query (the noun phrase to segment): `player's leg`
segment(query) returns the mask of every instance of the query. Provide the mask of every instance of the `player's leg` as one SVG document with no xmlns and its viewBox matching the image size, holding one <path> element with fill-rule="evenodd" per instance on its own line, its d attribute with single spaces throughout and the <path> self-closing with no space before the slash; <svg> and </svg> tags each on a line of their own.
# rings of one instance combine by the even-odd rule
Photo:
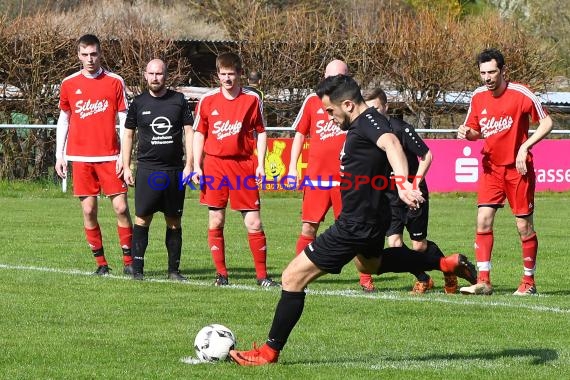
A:
<svg viewBox="0 0 570 380">
<path fill-rule="evenodd" d="M 229 285 L 228 276 L 228 272 L 225 259 L 225 241 L 224 234 L 225 216 L 226 210 L 224 209 L 209 207 L 208 212 L 208 243 L 212 257 L 216 270 L 216 277 L 214 283 L 217 286 Z"/>
<path fill-rule="evenodd" d="M 122 256 L 124 267 L 124 274 L 132 274 L 132 252 L 131 254 L 133 227 L 132 222 L 127 201 L 127 194 L 125 193 L 111 196 L 110 197 L 117 219 L 117 232 L 122 252 Z"/>
<path fill-rule="evenodd" d="M 182 171 L 169 171 L 168 175 L 170 179 L 170 185 L 164 190 L 162 206 L 161 210 L 164 214 L 166 224 L 165 241 L 165 245 L 167 249 L 168 257 L 168 278 L 172 280 L 181 281 L 187 281 L 187 278 L 182 275 L 179 269 L 182 250 L 182 233 L 181 220 L 183 212 L 185 192 L 185 188 L 184 184 L 179 184 L 180 178 L 182 178 Z"/>
<path fill-rule="evenodd" d="M 144 280 L 144 259 L 148 243 L 149 230 L 153 217 L 152 212 L 150 215 L 135 215 L 135 220 L 133 228 L 132 245 L 131 251 L 133 259 L 132 267 L 133 271 L 132 276 L 135 280 Z M 135 202 L 136 206 L 137 209 L 137 202 Z"/>
<path fill-rule="evenodd" d="M 385 248 L 382 253 L 376 273 L 385 273 L 392 272 L 396 273 L 411 272 L 438 270 L 447 273 L 451 273 L 466 280 L 472 284 L 475 284 L 477 280 L 477 272 L 474 265 L 462 254 L 453 254 L 446 257 L 435 245 L 424 252 L 419 252 L 411 250 L 405 246 L 401 247 Z M 374 270 L 373 261 L 367 261 L 358 256 L 360 263 L 363 271 L 367 271 L 371 272 Z"/>
<path fill-rule="evenodd" d="M 133 228 L 132 245 L 131 252 L 133 259 L 132 267 L 133 271 L 132 275 L 135 280 L 142 280 L 144 277 L 144 259 L 148 243 L 149 230 L 154 214 L 158 210 L 162 195 L 162 189 L 160 185 L 158 189 L 153 182 L 148 179 L 156 172 L 139 166 L 136 171 L 135 184 L 135 220 Z"/>
<path fill-rule="evenodd" d="M 518 173 L 514 168 L 508 171 L 507 180 L 507 197 L 512 211 L 516 218 L 516 225 L 521 241 L 522 249 L 523 275 L 519 286 L 513 295 L 525 296 L 537 294 L 536 284 L 534 278 L 538 248 L 538 239 L 534 227 L 533 219 L 534 205 L 535 180 L 534 168 L 531 161 L 527 165 L 527 175 L 523 176 Z"/>
<path fill-rule="evenodd" d="M 227 178 L 227 169 L 225 163 L 226 160 L 212 156 L 206 155 L 203 162 L 204 168 L 203 167 L 204 176 L 208 181 L 201 185 L 200 202 L 202 204 L 208 206 L 208 243 L 212 257 L 216 270 L 216 277 L 214 283 L 217 286 L 229 285 L 228 276 L 228 272 L 225 260 L 225 241 L 224 237 L 225 211 L 229 197 L 229 188 L 226 186 L 221 186 L 221 182 Z"/>
<path fill-rule="evenodd" d="M 256 280 L 258 285 L 264 287 L 271 287 L 280 285 L 269 277 L 267 271 L 267 242 L 261 219 L 260 208 L 261 203 L 257 184 L 250 186 L 247 182 L 243 184 L 245 178 L 255 178 L 255 168 L 257 164 L 254 160 L 248 158 L 227 162 L 227 171 L 232 178 L 232 186 L 229 191 L 230 206 L 232 210 L 240 211 L 247 231 L 247 237 L 256 273 Z"/>
<path fill-rule="evenodd" d="M 182 239 L 181 216 L 169 216 L 165 215 L 166 228 L 165 239 L 165 245 L 167 249 L 168 259 L 168 277 L 170 280 L 181 281 L 187 281 L 187 278 L 181 274 L 179 269 L 182 250 Z"/>
<path fill-rule="evenodd" d="M 493 290 L 490 279 L 492 252 L 494 241 L 493 225 L 497 209 L 503 207 L 506 198 L 504 177 L 505 171 L 504 167 L 498 167 L 484 160 L 483 162 L 484 170 L 478 185 L 478 204 L 477 221 L 475 243 L 475 257 L 479 273 L 477 284 L 467 287 L 460 288 L 461 294 L 474 295 L 488 295 L 492 294 Z"/>
<path fill-rule="evenodd" d="M 254 346 L 253 350 L 245 351 L 238 351 L 234 350 L 230 351 L 230 355 L 233 361 L 242 366 L 255 366 L 269 364 L 277 362 L 280 352 L 284 347 L 290 334 L 300 318 L 304 309 L 305 297 L 304 288 L 312 281 L 325 273 L 316 266 L 312 261 L 308 259 L 305 253 L 301 251 L 289 264 L 282 275 L 283 285 L 280 298 L 275 309 L 273 321 L 271 325 L 266 343 L 258 348 Z"/>
<path fill-rule="evenodd" d="M 93 164 L 102 189 L 103 193 L 110 198 L 117 220 L 117 231 L 121 248 L 125 274 L 132 274 L 132 256 L 131 252 L 133 227 L 128 205 L 127 196 L 127 185 L 122 179 L 117 177 L 116 172 L 116 161 L 108 161 Z"/>
<path fill-rule="evenodd" d="M 256 278 L 258 286 L 266 287 L 279 286 L 279 283 L 275 282 L 268 276 L 267 269 L 267 246 L 266 237 L 263 228 L 259 210 L 240 211 L 241 212 L 247 232 L 248 241 L 253 260 L 256 273 Z"/>
<path fill-rule="evenodd" d="M 291 332 L 300 318 L 304 308 L 305 298 L 304 290 L 308 284 L 326 273 L 340 273 L 342 267 L 352 260 L 356 247 L 365 246 L 367 232 L 362 233 L 362 229 L 355 226 L 351 229 L 341 225 L 337 222 L 323 233 L 301 253 L 294 258 L 289 264 L 282 275 L 283 286 L 280 299 L 277 305 L 266 343 L 260 347 L 249 351 L 230 351 L 230 355 L 235 362 L 244 366 L 252 366 L 268 364 L 277 362 L 279 354 L 284 347 Z"/>
<path fill-rule="evenodd" d="M 533 227 L 533 214 L 522 217 L 516 216 L 516 223 L 521 241 L 522 249 L 523 275 L 519 286 L 513 294 L 516 295 L 532 295 L 537 294 L 534 273 L 535 275 L 537 253 L 538 251 L 538 239 Z"/>
<path fill-rule="evenodd" d="M 413 210 L 406 207 L 405 212 L 405 223 L 412 245 L 412 249 L 419 252 L 425 252 L 428 247 L 427 233 L 428 231 L 429 205 L 429 198 L 428 193 L 424 193 L 425 202 L 417 209 Z M 412 274 L 417 278 L 411 292 L 413 294 L 423 294 L 430 290 L 435 286 L 432 278 L 424 271 L 413 273 Z M 454 276 L 449 274 L 445 274 L 445 276 Z"/>
<path fill-rule="evenodd" d="M 297 255 L 301 253 L 307 245 L 314 241 L 316 237 L 320 224 L 321 223 L 315 222 L 302 221 L 301 232 L 298 238 L 296 243 L 295 254 Z"/>
<path fill-rule="evenodd" d="M 101 230 L 98 221 L 98 204 L 97 197 L 100 192 L 100 186 L 92 163 L 72 162 L 73 177 L 73 188 L 74 196 L 79 198 L 82 210 L 84 230 L 87 242 L 91 250 L 96 262 L 97 268 L 94 274 L 99 275 L 104 275 L 109 274 L 109 269 L 107 261 L 104 254 L 103 240 Z"/>
<path fill-rule="evenodd" d="M 97 268 L 94 274 L 99 275 L 104 275 L 109 274 L 109 270 L 108 263 L 105 256 L 104 251 L 102 233 L 99 225 L 97 216 L 98 212 L 98 202 L 96 196 L 88 196 L 84 197 L 80 197 L 80 201 L 83 215 L 84 230 L 88 244 L 91 249 L 94 258 L 96 262 Z"/>
</svg>

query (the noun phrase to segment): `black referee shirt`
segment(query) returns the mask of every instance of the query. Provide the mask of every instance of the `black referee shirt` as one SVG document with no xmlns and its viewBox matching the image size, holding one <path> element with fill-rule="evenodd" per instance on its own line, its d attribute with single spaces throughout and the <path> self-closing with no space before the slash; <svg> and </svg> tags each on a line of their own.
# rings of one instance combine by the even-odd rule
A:
<svg viewBox="0 0 570 380">
<path fill-rule="evenodd" d="M 172 90 L 168 90 L 163 97 L 154 97 L 147 91 L 135 97 L 130 106 L 129 106 L 125 128 L 138 130 L 137 164 L 141 167 L 152 169 L 175 170 L 184 168 L 183 130 L 185 125 L 193 125 L 193 118 L 187 102 L 183 94 Z"/>
</svg>

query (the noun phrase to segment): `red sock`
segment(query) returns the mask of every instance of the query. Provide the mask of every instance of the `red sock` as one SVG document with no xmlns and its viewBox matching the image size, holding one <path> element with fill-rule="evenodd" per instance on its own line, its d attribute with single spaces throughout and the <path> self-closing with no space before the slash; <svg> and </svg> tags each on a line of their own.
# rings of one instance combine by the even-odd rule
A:
<svg viewBox="0 0 570 380">
<path fill-rule="evenodd" d="M 225 259 L 225 243 L 224 239 L 223 228 L 219 229 L 208 229 L 208 243 L 217 273 L 227 277 L 228 273 L 226 266 Z"/>
<path fill-rule="evenodd" d="M 258 279 L 262 279 L 267 278 L 266 261 L 267 252 L 266 241 L 266 237 L 264 231 L 257 231 L 259 232 L 248 233 L 248 240 L 251 252 L 253 257 L 256 274 Z"/>
<path fill-rule="evenodd" d="M 491 267 L 490 265 L 494 239 L 493 230 L 488 232 L 477 232 L 476 236 L 475 245 L 475 256 L 478 268 L 478 281 L 483 282 L 490 282 L 490 271 Z"/>
<path fill-rule="evenodd" d="M 538 246 L 538 240 L 535 232 L 529 237 L 521 239 L 522 243 L 522 253 L 524 274 L 523 279 L 526 282 L 530 283 L 534 283 L 534 276 Z"/>
<path fill-rule="evenodd" d="M 298 255 L 304 250 L 307 245 L 314 241 L 314 237 L 301 234 L 300 235 L 296 244 L 296 255 Z"/>
<path fill-rule="evenodd" d="M 366 284 L 373 281 L 372 276 L 373 275 L 369 274 L 360 273 L 360 282 L 358 282 L 362 285 Z"/>
<path fill-rule="evenodd" d="M 131 248 L 132 244 L 132 231 L 133 231 L 132 227 L 122 227 L 117 225 L 117 230 L 121 247 L 123 251 L 123 261 L 124 265 L 128 265 L 132 264 Z"/>
<path fill-rule="evenodd" d="M 97 226 L 91 229 L 84 227 L 85 235 L 86 235 L 86 239 L 90 248 L 94 254 L 96 262 L 98 266 L 108 265 L 104 254 L 102 254 L 103 251 L 102 236 L 99 224 Z"/>
</svg>

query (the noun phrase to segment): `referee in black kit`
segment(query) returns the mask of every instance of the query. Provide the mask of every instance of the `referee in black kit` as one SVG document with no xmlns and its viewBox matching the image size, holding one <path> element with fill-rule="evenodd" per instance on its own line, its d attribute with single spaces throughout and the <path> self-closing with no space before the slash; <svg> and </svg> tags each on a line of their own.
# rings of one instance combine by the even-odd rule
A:
<svg viewBox="0 0 570 380">
<path fill-rule="evenodd" d="M 185 192 L 184 179 L 189 177 L 192 167 L 192 156 L 193 118 L 187 102 L 183 94 L 166 88 L 167 66 L 161 59 L 153 59 L 147 65 L 144 75 L 149 89 L 136 97 L 129 107 L 122 144 L 122 151 L 125 182 L 129 185 L 135 185 L 135 221 L 132 240 L 133 278 L 137 280 L 143 280 L 144 257 L 148 242 L 148 231 L 155 212 L 163 212 L 166 224 L 165 244 L 168 252 L 168 279 L 179 281 L 187 280 L 179 271 L 182 243 L 181 219 L 183 211 Z M 134 177 L 130 165 L 135 129 L 138 133 L 137 166 L 136 177 Z"/>
</svg>

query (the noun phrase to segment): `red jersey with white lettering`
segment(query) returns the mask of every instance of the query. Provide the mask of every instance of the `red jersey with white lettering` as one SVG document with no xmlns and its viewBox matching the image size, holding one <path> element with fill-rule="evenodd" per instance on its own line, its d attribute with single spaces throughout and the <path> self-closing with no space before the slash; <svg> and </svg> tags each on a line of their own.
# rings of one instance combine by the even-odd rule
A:
<svg viewBox="0 0 570 380">
<path fill-rule="evenodd" d="M 310 138 L 309 156 L 306 174 L 311 180 L 319 180 L 318 175 L 321 181 L 328 181 L 332 175 L 333 181 L 340 181 L 340 153 L 346 137 L 346 131 L 342 131 L 334 121 L 330 120 L 327 112 L 324 108 L 320 99 L 315 93 L 311 93 L 305 100 L 293 124 L 293 128 L 298 132 Z"/>
<path fill-rule="evenodd" d="M 221 87 L 205 94 L 196 106 L 195 117 L 193 129 L 203 134 L 205 139 L 204 150 L 205 154 L 221 157 L 252 157 L 255 146 L 255 133 L 261 133 L 265 132 L 264 120 L 262 114 L 262 106 L 258 95 L 249 90 L 243 88 L 236 98 L 228 99 L 223 95 Z"/>
<path fill-rule="evenodd" d="M 66 156 L 68 160 L 90 162 L 109 161 L 120 153 L 120 145 L 116 130 L 116 118 L 117 112 L 124 111 L 128 108 L 124 82 L 119 75 L 102 70 L 100 74 L 93 78 L 88 77 L 79 72 L 73 74 L 65 78 L 61 83 L 59 109 L 70 112 L 70 116 L 66 147 Z"/>
<path fill-rule="evenodd" d="M 505 166 L 515 164 L 516 156 L 520 147 L 528 138 L 530 120 L 536 123 L 549 115 L 541 104 L 539 99 L 525 85 L 509 82 L 504 92 L 499 97 L 494 97 L 492 92 L 484 86 L 475 89 L 467 115 L 465 125 L 481 133 L 485 141 L 482 153 L 486 156 L 496 165 Z M 532 160 L 532 156 L 529 152 L 529 160 Z"/>
</svg>

